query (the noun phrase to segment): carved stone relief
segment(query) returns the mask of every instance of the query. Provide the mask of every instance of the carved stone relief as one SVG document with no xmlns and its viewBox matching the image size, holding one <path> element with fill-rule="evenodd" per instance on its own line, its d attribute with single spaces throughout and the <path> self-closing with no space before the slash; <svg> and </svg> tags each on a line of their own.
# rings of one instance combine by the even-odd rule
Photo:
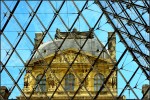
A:
<svg viewBox="0 0 150 100">
<path fill-rule="evenodd" d="M 76 55 L 75 53 L 68 53 L 65 55 L 65 59 L 63 55 L 61 55 L 55 58 L 53 62 L 54 63 L 66 63 L 66 60 L 71 63 L 74 59 Z M 75 63 L 89 63 L 89 62 L 86 58 L 85 56 L 81 55 L 80 55 L 76 58 Z"/>
<path fill-rule="evenodd" d="M 50 74 L 52 73 L 48 74 L 47 78 L 48 84 L 50 89 L 54 88 L 56 84 L 55 80 L 52 74 Z"/>
</svg>

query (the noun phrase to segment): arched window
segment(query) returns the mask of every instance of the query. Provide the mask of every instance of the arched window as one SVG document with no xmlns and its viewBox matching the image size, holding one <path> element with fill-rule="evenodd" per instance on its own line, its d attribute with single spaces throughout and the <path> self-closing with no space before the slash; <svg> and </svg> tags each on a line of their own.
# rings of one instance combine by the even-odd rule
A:
<svg viewBox="0 0 150 100">
<path fill-rule="evenodd" d="M 98 91 L 103 83 L 104 79 L 104 76 L 101 74 L 99 73 L 95 75 L 94 78 L 94 91 Z"/>
<path fill-rule="evenodd" d="M 68 91 L 73 91 L 74 89 L 75 82 L 75 78 L 73 74 L 69 73 L 70 74 L 66 75 L 65 80 L 65 90 Z"/>
<path fill-rule="evenodd" d="M 39 83 L 36 89 L 36 92 L 46 92 L 46 77 L 44 75 L 43 77 Z M 40 79 L 42 76 L 43 75 L 38 75 L 36 78 L 36 85 Z"/>
</svg>

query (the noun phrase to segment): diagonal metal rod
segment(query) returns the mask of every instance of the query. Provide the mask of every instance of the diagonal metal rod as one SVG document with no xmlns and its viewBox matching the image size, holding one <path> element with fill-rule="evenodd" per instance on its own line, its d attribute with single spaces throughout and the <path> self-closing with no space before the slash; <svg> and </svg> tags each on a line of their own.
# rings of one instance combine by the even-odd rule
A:
<svg viewBox="0 0 150 100">
<path fill-rule="evenodd" d="M 34 14 L 31 19 L 23 32 L 23 33 L 18 41 L 12 51 L 10 55 L 5 63 L 3 68 L 1 69 L 1 73 L 5 67 L 5 71 L 6 70 L 5 66 L 6 68 L 6 65 L 11 57 L 15 50 L 22 38 L 24 34 L 28 28 L 31 22 L 34 17 Z M 24 68 L 21 74 L 17 80 L 17 81 L 15 85 L 16 85 L 23 74 L 26 68 Z M 38 9 L 39 8 L 41 3 L 43 2 L 41 1 L 38 6 L 35 12 L 36 13 Z M 5 3 L 3 0 L 4 5 Z M 5 4 L 6 7 L 7 9 L 7 6 Z M 16 86 L 12 87 L 15 88 L 15 87 Z M 10 75 L 11 75 L 11 74 L 10 73 Z"/>
<path fill-rule="evenodd" d="M 107 15 L 103 7 L 99 1 L 97 1 L 98 5 L 103 11 L 108 19 L 109 20 L 111 21 L 110 22 L 113 27 L 120 36 L 121 38 L 122 41 L 123 39 L 122 37 L 115 26 L 112 22 L 109 17 L 108 14 Z M 103 89 L 101 88 L 99 92 Z M 99 93 L 98 93 L 96 97 L 97 97 Z M 136 56 L 132 57 L 135 58 L 135 57 Z M 124 42 L 126 43 L 125 40 Z M 130 52 L 132 53 L 131 50 Z M 127 44 L 126 45 L 127 47 Z M 144 71 L 145 71 L 145 70 L 144 69 Z M 146 74 L 147 74 L 147 73 L 146 72 Z"/>
<path fill-rule="evenodd" d="M 118 70 L 119 73 L 122 77 L 126 83 L 127 85 L 128 83 L 128 86 L 137 99 L 139 100 L 139 97 L 138 96 L 133 89 L 125 78 L 123 74 L 122 74 L 120 70 Z M 137 67 L 137 69 L 138 69 L 138 68 Z M 135 74 L 136 74 L 136 73 L 135 72 Z M 134 78 L 134 75 L 133 76 Z M 132 81 L 132 78 L 131 79 Z"/>
<path fill-rule="evenodd" d="M 65 74 L 61 80 L 61 83 L 67 74 L 70 68 L 73 64 L 76 59 L 80 53 L 83 47 L 88 39 L 89 38 L 87 38 L 78 52 L 75 57 L 71 64 L 68 66 L 70 66 L 65 73 Z M 78 13 L 78 15 L 73 23 L 71 27 L 68 31 L 72 29 L 75 24 L 81 13 Z M 53 93 L 54 94 L 50 97 L 53 97 L 59 86 L 59 83 L 58 85 Z M 89 0 L 87 0 L 81 10 L 81 12 L 82 12 L 88 1 Z M 90 33 L 89 36 L 91 33 L 90 31 Z M 67 35 L 68 37 L 68 34 Z"/>
<path fill-rule="evenodd" d="M 141 65 L 139 61 L 137 58 L 136 57 L 135 55 L 129 47 L 128 46 L 126 42 L 126 40 L 125 42 L 123 38 L 120 34 L 120 38 L 124 41 L 124 43 L 127 47 L 128 48 L 129 48 L 128 50 L 130 51 L 135 59 L 137 59 L 137 60 L 135 60 L 139 62 L 136 63 L 138 63 L 140 68 L 145 72 L 146 75 L 147 73 L 143 67 L 141 67 Z M 119 20 L 119 24 L 120 23 L 124 26 L 125 30 L 129 33 L 128 31 L 120 19 L 117 20 Z M 114 13 L 115 13 L 115 12 L 112 6 L 110 6 Z M 110 5 L 110 3 L 108 1 L 107 3 Z M 132 87 L 131 90 L 133 91 Z M 117 28 L 116 30 L 118 31 Z M 133 93 L 136 95 L 134 92 Z M 133 42 L 134 42 L 134 41 L 133 40 Z M 136 43 L 135 42 L 135 44 L 136 44 Z M 149 78 L 149 75 L 148 76 Z"/>
<path fill-rule="evenodd" d="M 55 53 L 55 54 L 51 61 L 46 69 L 43 73 L 42 76 L 37 83 L 38 85 L 39 83 L 43 77 L 50 66 L 55 57 L 56 57 L 57 53 L 61 47 L 64 42 L 63 40 L 62 43 Z M 47 30 L 45 31 L 43 36 L 40 42 L 37 47 L 37 48 L 34 48 L 36 49 L 39 47 L 45 36 L 51 27 L 57 16 L 57 14 L 55 14 L 52 21 L 51 22 Z M 58 14 L 59 12 L 63 6 L 65 2 L 65 0 L 64 0 L 60 6 L 59 11 L 58 9 Z M 38 87 L 36 86 L 32 91 L 29 97 L 29 100 L 34 92 L 34 90 Z M 29 61 L 28 63 L 29 65 L 29 63 L 32 59 L 33 56 L 32 56 Z M 35 49 L 34 53 L 37 51 Z M 66 38 L 66 37 L 65 36 L 65 38 Z"/>
<path fill-rule="evenodd" d="M 149 95 L 148 93 L 150 92 L 150 85 L 149 87 L 143 95 L 144 96 L 140 99 L 143 100 L 147 93 Z"/>
<path fill-rule="evenodd" d="M 15 80 L 10 73 L 5 67 L 2 63 L 1 61 L 2 69 L 3 67 L 5 71 L 10 78 L 13 82 L 15 85 L 16 87 L 17 85 L 17 87 L 21 93 L 21 95 L 22 93 L 25 98 L 27 100 L 27 98 L 24 93 L 19 86 Z M 8 91 L 11 93 L 13 91 Z"/>
<path fill-rule="evenodd" d="M 64 21 L 58 13 L 58 16 L 64 25 L 67 29 L 69 32 L 69 29 Z M 74 67 L 71 67 L 71 71 L 72 69 L 73 71 L 80 82 L 81 82 L 81 80 L 79 76 L 78 77 L 77 72 L 76 74 L 73 68 Z M 86 86 L 83 86 L 91 98 L 93 98 L 91 94 L 87 89 Z M 51 2 L 49 0 L 49 2 L 54 10 L 56 13 L 57 11 L 56 9 Z M 65 61 L 69 64 L 67 65 L 71 65 L 70 64 L 63 53 L 62 52 L 64 59 L 65 57 Z M 80 49 L 80 45 L 75 38 L 76 37 L 73 38 L 76 43 L 79 47 Z M 68 34 L 73 35 L 71 33 Z M 57 45 L 54 46 L 59 47 Z M 75 36 L 74 33 L 73 36 Z M 56 41 L 52 41 L 54 42 Z M 52 38 L 52 40 L 53 40 L 53 39 Z M 57 43 L 55 43 L 55 44 L 56 44 Z M 61 50 L 60 51 L 61 53 Z M 84 51 L 83 50 L 83 52 L 84 52 Z M 70 66 L 68 66 L 68 67 L 69 67 Z"/>
<path fill-rule="evenodd" d="M 119 18 L 123 20 L 125 20 L 131 23 L 133 23 L 139 25 L 143 27 L 145 27 L 145 25 L 144 24 L 131 19 L 132 18 L 127 18 L 122 16 L 118 14 L 114 14 L 113 12 L 107 11 L 106 11 L 108 14 Z M 125 10 L 124 9 L 124 11 L 125 11 Z M 145 11 L 145 13 L 146 13 L 146 12 Z"/>
<path fill-rule="evenodd" d="M 89 29 L 95 29 L 96 25 L 96 23 L 94 27 L 95 28 L 91 28 L 90 25 L 85 18 L 81 12 L 81 16 L 89 28 Z M 114 64 L 113 60 L 112 59 L 105 48 L 104 49 L 104 50 L 107 55 L 113 63 Z M 98 38 L 95 34 L 94 31 L 93 33 L 97 40 L 100 44 L 103 48 L 104 47 L 102 43 L 100 42 Z M 72 1 L 73 2 L 75 6 L 78 11 L 79 13 L 80 11 L 78 7 L 75 3 L 76 2 Z M 107 88 L 113 97 L 114 98 L 113 94 L 108 87 Z M 99 20 L 102 18 L 103 14 L 104 13 L 102 13 L 99 18 L 98 20 Z M 98 23 L 99 21 L 96 22 Z M 92 67 L 92 66 L 91 65 L 91 67 Z"/>
<path fill-rule="evenodd" d="M 133 24 L 134 27 L 132 28 L 135 28 L 136 32 L 137 30 L 138 35 L 142 37 L 143 40 L 145 40 L 141 34 L 140 33 L 137 27 L 135 27 L 137 26 Z M 136 48 L 137 46 L 140 51 L 141 52 L 142 52 L 140 48 L 138 46 L 134 39 L 129 37 L 130 36 L 128 36 L 133 42 L 136 46 Z M 129 16 L 127 12 L 125 11 L 124 10 L 125 15 L 129 18 Z M 149 59 L 144 57 L 146 56 L 142 57 L 145 58 L 148 63 L 149 61 L 149 65 L 150 64 L 149 60 L 147 60 Z M 124 8 L 120 2 L 119 5 L 120 5 L 123 10 Z M 130 17 L 130 19 L 131 19 L 131 18 Z M 125 26 L 124 25 L 124 27 L 125 27 Z M 126 28 L 126 30 L 127 30 L 127 29 Z M 129 32 L 128 33 L 129 35 Z"/>
<path fill-rule="evenodd" d="M 42 27 L 46 30 L 45 26 L 43 25 L 42 21 L 39 18 L 37 15 L 36 16 L 41 25 L 42 25 Z M 49 33 L 49 32 L 46 33 L 50 36 L 51 39 L 51 38 L 57 48 L 59 48 Z M 26 2 L 30 8 L 33 11 L 32 7 L 30 6 L 30 4 L 26 1 Z M 68 94 L 61 84 L 62 87 L 67 95 L 69 96 Z M 42 57 L 44 61 L 44 58 Z M 56 76 L 56 75 L 53 75 Z M 53 72 L 52 72 L 54 74 Z M 59 14 L 58 15 L 59 15 Z M 42 55 L 41 55 L 42 56 Z M 47 64 L 48 65 L 48 64 Z M 51 69 L 51 68 L 50 68 Z M 59 82 L 60 83 L 60 82 Z"/>
<path fill-rule="evenodd" d="M 15 52 L 23 64 L 25 65 L 25 63 L 16 50 L 15 51 Z M 17 82 L 18 84 L 18 82 L 20 78 L 18 78 L 17 81 L 15 82 L 13 87 L 12 87 L 10 92 L 12 92 L 14 89 L 16 85 Z M 13 48 L 12 44 L 10 42 L 4 34 L 2 34 L 5 38 L 12 48 Z M 0 73 L 2 73 L 2 70 L 0 70 Z M 2 66 L 4 67 L 6 66 Z M 7 68 L 5 68 L 5 69 L 6 69 Z"/>
<path fill-rule="evenodd" d="M 138 66 L 137 68 L 134 72 L 130 79 L 129 80 L 126 84 L 125 86 L 117 98 L 118 100 L 122 95 L 122 94 L 129 85 L 130 87 L 130 83 L 133 78 L 137 72 L 139 68 Z"/>
<path fill-rule="evenodd" d="M 110 37 L 108 41 L 106 44 L 103 48 L 102 50 L 96 59 L 93 63 L 85 77 L 82 82 L 82 85 L 81 83 L 79 87 L 72 98 L 72 100 L 73 100 L 76 95 L 82 86 L 87 77 L 92 70 L 93 70 L 94 66 L 102 53 L 105 48 L 110 40 Z M 113 36 L 112 34 L 111 38 Z M 95 100 L 95 99 L 96 98 L 92 99 Z M 94 29 L 94 28 L 93 27 L 93 29 Z"/>
<path fill-rule="evenodd" d="M 130 50 L 130 48 L 120 33 L 119 34 L 119 36 L 124 43 L 125 45 L 128 49 L 133 57 L 136 61 L 139 66 L 140 66 L 147 78 L 149 77 L 149 76 L 146 71 L 142 68 L 140 63 L 139 60 L 138 60 L 133 52 L 133 51 Z M 122 24 L 122 21 L 119 19 L 118 18 L 119 23 L 120 23 L 123 25 L 125 29 L 128 33 L 129 34 L 128 30 L 126 28 L 124 25 L 124 24 Z M 118 30 L 115 26 L 114 24 L 113 24 L 115 28 L 115 31 L 116 29 L 118 34 L 119 31 Z M 106 3 L 109 3 L 110 7 L 112 8 L 109 2 Z M 140 48 L 138 46 L 135 47 Z M 105 13 L 105 15 L 106 15 L 106 14 Z"/>
<path fill-rule="evenodd" d="M 130 37 L 137 40 L 141 42 L 145 45 L 145 48 L 146 46 L 148 50 L 149 47 L 145 44 L 149 44 L 150 42 L 149 41 L 145 41 L 142 39 L 134 35 L 129 34 L 121 30 L 119 30 L 120 32 L 127 36 L 128 34 L 129 36 Z"/>
<path fill-rule="evenodd" d="M 125 26 L 124 25 L 126 24 L 122 23 L 123 24 L 121 28 L 117 30 L 118 34 L 119 34 L 119 38 L 124 40 L 120 40 L 124 42 L 123 43 L 127 48 L 125 49 L 130 50 L 128 51 L 132 54 L 131 55 L 137 64 L 141 66 L 138 66 L 138 68 L 143 68 L 146 72 L 145 66 L 144 68 L 144 64 L 143 67 L 139 61 L 140 61 L 139 59 L 141 58 L 137 58 L 135 53 L 139 54 L 140 56 L 141 54 L 141 57 L 145 58 L 149 56 L 145 56 L 143 51 L 141 49 L 141 51 L 137 49 L 135 49 L 135 50 L 129 46 L 131 45 L 128 44 L 128 42 L 126 42 L 122 34 L 121 34 L 122 32 L 121 31 L 122 29 L 126 31 L 125 27 L 124 29 Z M 142 31 L 139 31 L 137 26 L 135 25 L 139 25 L 137 23 L 133 23 L 132 28 L 133 26 L 134 31 L 136 31 L 136 32 L 134 36 L 132 35 L 131 34 L 131 33 L 126 32 L 122 33 L 127 36 L 127 39 L 129 36 L 130 41 L 131 39 L 135 40 L 139 40 L 137 41 L 141 42 L 142 46 L 143 44 L 146 45 L 147 45 L 148 41 L 145 41 L 144 37 L 143 39 L 142 37 L 143 33 L 142 35 Z M 142 9 L 143 8 L 145 10 L 147 6 L 146 5 L 148 4 L 148 2 L 144 0 L 143 0 L 144 6 L 145 4 L 145 7 L 140 6 L 134 3 L 138 2 L 137 1 L 132 3 L 135 4 L 135 5 L 132 6 Z M 128 3 L 129 4 L 133 4 L 129 2 L 124 1 L 121 1 L 121 3 L 119 2 L 114 3 L 117 4 L 124 4 L 122 3 L 126 4 Z M 51 36 L 49 34 L 48 30 L 46 29 L 45 28 L 43 39 L 47 33 L 51 38 Z M 56 56 L 55 57 L 57 56 L 57 52 L 61 51 L 60 49 L 62 48 L 57 46 Z M 39 52 L 37 51 L 39 50 L 35 49 L 33 54 L 31 58 L 34 56 L 35 52 Z M 123 10 L 121 11 L 124 12 L 127 10 L 120 7 L 123 7 L 121 6 L 119 7 Z M 140 16 L 143 17 L 143 15 L 139 13 L 140 14 L 139 16 L 137 12 L 135 12 L 138 16 L 139 18 Z M 144 21 L 143 23 L 142 18 L 140 18 L 140 20 L 142 23 L 144 26 Z M 3 66 L 5 72 L 6 71 L 7 73 L 7 70 L 5 66 Z M 57 12 L 56 10 L 56 14 L 59 18 L 59 14 L 61 13 L 57 13 Z M 27 63 L 27 67 L 28 65 L 32 59 Z M 145 94 L 144 94 L 142 98 L 146 97 L 145 96 Z M 113 23 L 114 24 L 113 20 L 112 18 L 112 22 L 111 24 Z M 149 81 L 149 75 L 148 77 L 146 76 Z M 48 68 L 52 68 L 50 66 L 50 64 Z M 113 29 L 116 29 L 115 24 L 114 26 L 115 28 Z M 72 27 L 71 29 L 67 28 L 68 29 L 71 31 Z M 14 51 L 15 54 L 16 50 L 16 48 Z M 80 15 L 82 18 L 82 13 Z M 0 33 L 3 35 L 3 34 L 5 35 L 4 33 Z M 119 20 L 122 20 L 120 17 Z M 137 48 L 138 48 L 139 45 L 137 45 Z M 65 25 L 65 21 L 63 24 Z M 26 36 L 26 32 L 24 32 L 25 34 Z M 131 80 L 133 79 L 131 76 Z M 136 36 L 135 35 L 138 35 L 138 37 Z M 64 40 L 62 43 L 63 45 Z M 129 19 L 129 17 L 126 18 Z M 74 27 L 74 26 L 75 25 L 71 26 Z M 66 38 L 68 36 L 67 34 Z M 6 40 L 8 39 L 6 38 L 5 38 Z M 65 37 L 64 41 L 66 39 Z M 135 42 L 134 45 L 136 45 Z M 145 47 L 149 48 L 147 46 Z M 143 60 L 147 61 L 144 59 L 143 59 Z M 47 70 L 43 71 L 46 72 L 46 71 Z M 114 4 L 111 5 L 113 6 Z M 111 6 L 107 6 L 110 7 L 111 7 Z M 79 19 L 78 17 L 77 20 Z M 63 22 L 62 19 L 61 21 Z M 53 21 L 52 24 L 54 23 Z M 42 25 L 41 22 L 40 24 Z M 88 28 L 91 29 L 93 28 Z M 132 42 L 133 44 L 133 41 L 131 41 Z M 21 60 L 20 57 L 19 59 Z M 105 88 L 105 83 L 104 86 Z M 123 2 L 127 2 L 125 3 Z M 144 18 L 143 20 L 145 20 Z M 9 42 L 8 40 L 7 42 Z M 43 74 L 45 74 L 44 72 Z M 82 83 L 81 85 L 83 85 Z M 113 13 L 114 15 L 114 12 Z M 128 12 L 127 13 L 128 15 Z M 76 21 L 75 22 L 76 24 Z M 7 25 L 6 26 L 7 28 Z M 72 66 L 71 67 L 72 69 Z M 61 83 L 60 84 L 61 86 Z"/>
<path fill-rule="evenodd" d="M 10 20 L 16 9 L 19 4 L 20 0 L 18 0 L 15 5 L 12 11 L 11 13 L 10 11 L 10 15 L 4 25 L 2 29 L 0 34 L 2 34 Z M 2 2 L 4 2 L 3 0 Z"/>
<path fill-rule="evenodd" d="M 142 0 L 145 5 L 147 8 L 150 7 L 149 3 L 150 5 L 150 1 L 148 4 L 147 0 Z"/>
<path fill-rule="evenodd" d="M 13 16 L 17 23 L 24 32 L 24 29 L 23 28 L 14 15 Z M 17 52 L 15 49 L 16 54 L 18 54 L 18 56 L 24 65 L 26 64 L 24 62 L 18 53 Z M 26 33 L 25 31 L 24 33 L 33 45 L 34 45 L 30 38 L 29 37 Z M 10 44 L 12 48 L 13 48 L 12 44 L 11 44 L 5 35 L 3 34 L 8 43 Z M 17 84 L 20 79 L 23 73 L 22 73 L 17 80 L 16 82 Z M 10 11 L 9 7 L 4 3 L 6 2 L 3 2 L 8 10 L 10 13 Z M 10 93 L 12 90 L 13 92 L 14 87 L 15 89 L 16 83 L 11 89 Z M 35 79 L 35 78 L 32 74 L 31 72 L 32 77 Z M 25 70 L 24 68 L 23 70 Z"/>
<path fill-rule="evenodd" d="M 91 29 L 90 25 L 88 23 L 85 18 L 84 19 L 82 12 L 81 14 L 82 19 L 83 18 L 87 25 L 88 25 L 89 29 Z M 111 93 L 112 97 L 114 98 L 113 94 L 107 86 L 106 85 L 107 90 Z M 80 11 L 76 5 L 74 1 L 72 1 L 77 9 L 78 11 L 79 13 Z M 88 93 L 89 94 L 90 94 L 88 90 L 86 88 L 84 84 L 83 85 L 83 86 L 86 90 Z M 79 47 L 80 47 L 80 46 L 76 40 L 74 37 L 74 39 L 75 41 Z M 62 18 L 59 16 L 63 23 L 64 24 L 65 24 Z M 99 19 L 101 19 L 101 18 L 103 15 L 103 13 L 101 14 Z M 86 58 L 89 60 L 89 58 L 87 56 Z M 89 66 L 91 66 L 93 65 L 89 62 L 91 61 L 88 62 L 92 65 Z M 98 72 L 96 69 L 94 70 L 97 72 Z M 80 83 L 81 81 L 79 77 L 78 79 L 80 80 Z M 67 26 L 66 24 L 65 26 Z M 76 76 L 78 77 L 78 75 Z M 52 3 L 51 2 L 51 4 L 52 4 Z M 54 10 L 55 10 L 55 9 L 54 8 Z M 95 27 L 96 27 L 96 26 L 95 25 Z M 67 27 L 67 29 L 68 29 L 68 28 Z M 102 44 L 101 43 L 101 45 L 102 45 Z M 84 51 L 83 52 L 84 54 Z M 71 68 L 72 70 L 72 67 Z"/>
<path fill-rule="evenodd" d="M 25 34 L 33 46 L 34 46 L 34 44 L 30 38 L 27 34 L 25 30 L 24 32 L 24 29 L 15 16 L 13 14 L 12 18 L 13 17 L 21 29 L 24 33 L 21 34 Z M 8 11 L 11 12 L 11 11 L 8 6 L 7 6 L 5 2 L 3 2 Z M 35 13 L 34 11 L 33 14 Z M 29 18 L 28 17 L 28 19 L 29 19 Z M 31 19 L 30 18 L 30 20 L 31 20 Z M 29 20 L 29 22 L 30 22 L 30 21 Z"/>
<path fill-rule="evenodd" d="M 128 1 L 123 1 L 120 3 L 128 5 L 135 6 L 138 8 L 142 9 L 147 10 L 147 7 L 145 6 L 134 3 L 132 3 Z"/>
<path fill-rule="evenodd" d="M 104 50 L 108 44 L 110 40 L 114 34 L 114 32 L 109 39 L 108 40 L 108 41 L 102 49 L 102 50 L 96 59 L 93 63 L 91 68 L 90 68 L 83 81 L 82 80 L 82 84 L 79 86 L 78 91 L 77 90 L 72 98 L 73 99 L 79 90 L 82 86 L 82 85 L 89 74 L 93 69 L 94 66 L 101 55 Z M 93 27 L 92 29 L 94 29 Z M 98 22 L 98 21 L 97 20 L 97 22 Z M 95 26 L 96 26 L 96 25 L 95 24 Z"/>
<path fill-rule="evenodd" d="M 104 83 L 105 85 L 108 81 L 108 80 L 116 69 L 119 63 L 127 51 L 127 50 L 126 48 L 120 57 L 117 62 L 114 66 L 110 73 L 104 81 L 102 85 L 97 93 L 94 98 L 95 100 L 97 98 L 99 94 L 102 90 L 104 87 Z"/>
<path fill-rule="evenodd" d="M 147 24 L 139 12 L 135 6 L 133 6 L 134 11 L 135 11 L 139 18 L 145 25 L 146 27 L 147 25 Z M 133 3 L 132 0 L 129 1 L 132 3 Z"/>
<path fill-rule="evenodd" d="M 90 27 L 90 25 L 88 23 L 85 18 L 83 16 L 81 12 L 81 16 L 84 20 L 86 23 Z M 94 28 L 91 29 L 95 29 L 96 26 L 98 23 L 99 21 L 100 20 L 103 14 L 99 18 L 96 24 L 95 25 Z M 79 11 L 78 7 L 76 5 L 73 1 L 74 4 L 78 11 Z M 80 86 L 76 92 L 78 92 L 79 90 L 82 86 L 81 84 Z M 84 80 L 81 82 L 84 83 L 85 80 L 86 79 L 86 77 L 84 78 Z M 73 99 L 77 93 L 75 93 L 74 96 L 72 98 Z M 112 96 L 114 96 L 112 95 Z M 91 66 L 92 67 L 92 66 Z M 87 75 L 86 75 L 87 76 Z M 111 91 L 110 91 L 111 92 Z M 111 93 L 112 94 L 112 93 Z"/>
<path fill-rule="evenodd" d="M 129 16 L 126 10 L 122 5 L 122 3 L 118 2 L 118 4 L 122 10 L 122 11 L 129 20 L 128 21 L 134 24 L 130 25 L 135 29 L 136 33 L 140 36 L 138 37 L 141 37 L 143 41 L 146 41 L 143 36 L 142 36 L 140 31 L 138 29 L 136 25 L 135 26 L 136 23 L 133 23 L 131 18 Z M 114 15 L 118 17 L 118 15 L 116 14 L 112 14 Z M 146 44 L 145 46 L 148 48 L 149 48 Z M 145 29 L 145 25 L 143 23 L 144 27 Z M 142 15 L 146 13 L 147 12 L 143 13 Z M 135 19 L 136 20 L 138 17 Z M 119 16 L 119 18 L 120 18 L 120 17 Z M 139 24 L 137 24 L 137 25 L 138 25 Z"/>
<path fill-rule="evenodd" d="M 81 12 L 81 16 L 86 23 L 89 28 L 91 29 L 90 24 L 87 22 L 82 13 Z M 105 52 L 110 59 L 113 63 L 114 65 L 114 62 L 110 56 L 105 48 L 104 48 Z M 97 36 L 96 36 L 94 32 L 93 33 L 94 35 L 102 47 L 105 47 L 103 45 L 99 40 Z M 77 10 L 80 11 L 76 4 L 74 2 L 73 0 L 73 2 Z M 108 89 L 114 99 L 113 93 L 110 91 L 108 87 L 105 87 Z M 103 15 L 103 13 L 102 13 L 99 18 L 98 20 L 100 20 Z M 96 26 L 97 25 L 93 26 L 96 27 Z M 98 24 L 98 21 L 97 22 Z M 92 29 L 93 29 L 93 28 L 92 27 Z"/>
<path fill-rule="evenodd" d="M 14 47 L 10 55 L 4 65 L 5 67 L 6 65 L 14 52 L 17 47 L 19 43 L 23 37 L 31 22 L 34 17 L 34 15 L 33 15 L 28 24 L 23 32 L 23 33 L 20 37 L 18 41 Z M 36 13 L 39 8 L 41 3 L 43 2 L 41 1 L 38 6 L 35 12 Z M 1 72 L 3 69 L 2 67 Z M 5 5 L 4 1 L 3 2 Z"/>
</svg>

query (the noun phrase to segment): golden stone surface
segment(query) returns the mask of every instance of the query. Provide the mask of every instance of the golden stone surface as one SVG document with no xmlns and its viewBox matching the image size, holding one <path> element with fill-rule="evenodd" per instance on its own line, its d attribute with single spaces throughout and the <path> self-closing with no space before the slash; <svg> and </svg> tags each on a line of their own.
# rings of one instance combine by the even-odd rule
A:
<svg viewBox="0 0 150 100">
<path fill-rule="evenodd" d="M 77 54 L 77 50 L 72 49 L 68 49 L 68 50 L 61 51 L 61 53 L 59 52 L 53 61 L 49 68 L 45 74 L 46 78 L 46 94 L 49 96 L 51 96 L 59 82 L 63 77 L 69 66 L 69 65 L 74 59 Z M 77 97 L 84 98 L 82 97 L 89 98 L 90 98 L 88 93 L 87 93 L 86 89 L 92 94 L 90 95 L 95 95 L 96 93 L 96 91 L 94 91 L 94 77 L 96 73 L 100 73 L 104 75 L 105 79 L 106 77 L 110 73 L 112 66 L 113 68 L 113 64 L 111 64 L 109 59 L 105 59 L 99 58 L 90 74 L 88 76 L 86 80 L 86 83 L 84 84 L 86 88 L 82 87 L 79 92 L 76 96 Z M 72 73 L 75 77 L 75 82 L 74 91 L 69 92 L 67 91 L 70 95 L 73 95 L 74 93 L 78 88 L 80 84 L 79 77 L 82 81 L 88 72 L 91 66 L 94 62 L 96 58 L 96 57 L 93 56 L 87 53 L 83 53 L 81 52 L 76 59 L 72 65 L 68 73 Z M 31 65 L 34 65 L 29 67 L 31 67 L 32 68 L 27 68 L 32 72 L 32 76 L 30 73 L 26 73 L 25 78 L 24 76 L 24 81 L 29 83 L 28 86 L 24 86 L 23 90 L 26 96 L 30 95 L 30 94 L 35 86 L 36 84 L 36 80 L 33 78 L 36 78 L 38 75 L 43 74 L 44 70 L 51 61 L 54 56 L 54 54 L 52 54 L 46 57 L 40 62 L 40 60 L 38 61 L 32 61 Z M 112 96 L 107 89 L 107 87 L 110 89 L 115 97 L 117 95 L 116 84 L 116 73 L 114 73 L 107 84 L 106 85 L 106 86 L 102 92 L 101 97 L 112 97 Z M 67 98 L 65 93 L 62 87 L 60 85 L 54 97 L 54 98 L 59 99 L 61 95 L 62 98 Z M 33 98 L 37 97 L 43 93 L 41 92 L 35 92 L 32 97 Z M 63 80 L 61 85 L 64 87 L 65 87 L 65 80 Z"/>
<path fill-rule="evenodd" d="M 85 51 L 81 51 L 78 55 L 79 50 L 75 48 L 67 48 L 69 49 L 59 50 L 57 54 L 53 53 L 47 55 L 43 57 L 36 59 L 32 59 L 30 63 L 27 67 L 26 74 L 24 78 L 24 86 L 23 91 L 27 97 L 31 94 L 36 85 L 37 81 L 38 80 L 36 80 L 39 75 L 43 75 L 44 72 L 45 76 L 45 81 L 46 81 L 45 85 L 46 91 L 34 91 L 33 96 L 32 94 L 31 100 L 39 100 L 43 99 L 45 100 L 51 97 L 56 88 L 57 90 L 53 96 L 53 100 L 68 100 L 68 94 L 71 98 L 72 97 L 79 87 L 86 76 L 87 74 L 87 77 L 79 91 L 77 93 L 74 99 L 82 100 L 84 99 L 88 100 L 93 99 L 89 96 L 91 95 L 93 98 L 97 92 L 97 91 L 94 90 L 94 80 L 95 75 L 99 73 L 104 76 L 104 81 L 107 76 L 108 76 L 114 66 L 111 61 L 110 58 L 102 58 L 97 59 L 97 56 L 91 54 L 91 53 Z M 103 100 L 107 99 L 106 98 L 111 100 L 112 99 L 117 97 L 117 79 L 116 70 L 111 76 L 108 81 L 107 84 L 104 85 L 105 87 L 100 94 L 97 99 Z M 64 74 L 65 76 L 66 71 L 68 71 L 67 76 L 70 72 L 74 77 L 74 89 L 70 91 L 66 90 L 65 87 L 65 79 Z M 115 50 L 115 36 L 114 39 L 110 41 L 108 50 L 111 58 L 114 62 L 116 60 L 115 55 L 116 55 Z M 25 99 L 22 95 L 16 98 L 19 100 L 23 100 Z M 41 39 L 41 34 L 40 37 L 35 37 Z M 88 74 L 89 70 L 91 70 L 92 71 Z M 45 73 L 44 70 L 48 70 Z M 58 84 L 61 82 L 59 81 L 62 81 L 60 85 Z M 58 88 L 57 87 L 58 85 L 60 86 Z M 95 64 L 94 65 L 94 66 L 91 65 Z M 36 46 L 38 45 L 37 43 Z M 70 68 L 69 70 L 67 69 Z"/>
</svg>

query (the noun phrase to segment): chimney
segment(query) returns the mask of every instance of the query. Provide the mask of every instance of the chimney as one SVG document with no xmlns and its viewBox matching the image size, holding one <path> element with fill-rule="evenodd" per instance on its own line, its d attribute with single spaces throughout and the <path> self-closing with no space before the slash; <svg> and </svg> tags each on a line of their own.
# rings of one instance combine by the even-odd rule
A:
<svg viewBox="0 0 150 100">
<path fill-rule="evenodd" d="M 35 44 L 34 48 L 36 49 L 42 39 L 43 35 L 43 33 L 35 33 L 35 37 L 34 42 L 35 40 Z M 41 42 L 41 44 L 42 44 L 42 43 Z"/>
<path fill-rule="evenodd" d="M 111 38 L 109 42 L 108 45 L 108 50 L 111 57 L 115 62 L 116 60 L 116 37 L 115 33 L 113 32 L 108 32 L 108 38 L 109 40 L 110 36 Z M 113 34 L 112 38 L 111 35 L 114 33 L 114 36 Z"/>
</svg>

